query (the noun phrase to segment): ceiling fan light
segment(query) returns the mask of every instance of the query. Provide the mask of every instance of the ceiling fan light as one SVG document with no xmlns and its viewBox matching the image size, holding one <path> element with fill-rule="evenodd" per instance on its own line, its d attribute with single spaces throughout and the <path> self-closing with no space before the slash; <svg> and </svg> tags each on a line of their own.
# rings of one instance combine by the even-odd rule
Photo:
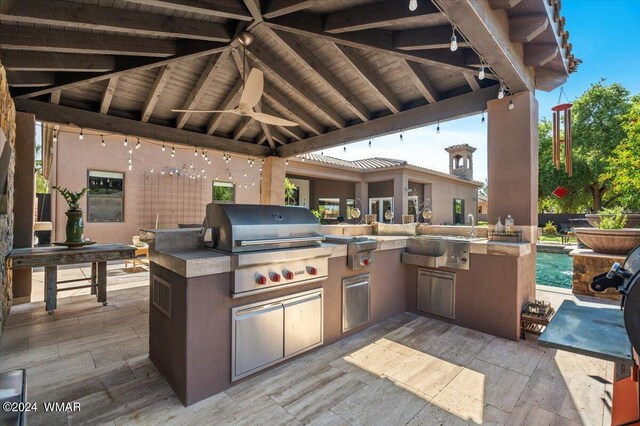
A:
<svg viewBox="0 0 640 426">
<path fill-rule="evenodd" d="M 415 11 L 417 9 L 418 5 L 417 0 L 410 0 L 409 3 L 409 10 L 411 11 Z"/>
<path fill-rule="evenodd" d="M 249 45 L 253 42 L 254 38 L 254 36 L 250 33 L 245 31 L 245 32 L 240 33 L 238 37 L 238 41 L 244 46 L 248 46 Z"/>
</svg>

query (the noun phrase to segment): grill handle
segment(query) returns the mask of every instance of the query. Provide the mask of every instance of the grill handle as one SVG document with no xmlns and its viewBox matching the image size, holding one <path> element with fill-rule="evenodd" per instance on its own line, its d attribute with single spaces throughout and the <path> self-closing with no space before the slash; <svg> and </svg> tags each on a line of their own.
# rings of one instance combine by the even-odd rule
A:
<svg viewBox="0 0 640 426">
<path fill-rule="evenodd" d="M 264 245 L 268 245 L 285 243 L 308 242 L 320 242 L 324 241 L 324 236 L 319 235 L 315 236 L 294 237 L 286 238 L 263 239 L 249 240 L 237 240 L 236 244 L 242 247 L 251 246 Z"/>
</svg>

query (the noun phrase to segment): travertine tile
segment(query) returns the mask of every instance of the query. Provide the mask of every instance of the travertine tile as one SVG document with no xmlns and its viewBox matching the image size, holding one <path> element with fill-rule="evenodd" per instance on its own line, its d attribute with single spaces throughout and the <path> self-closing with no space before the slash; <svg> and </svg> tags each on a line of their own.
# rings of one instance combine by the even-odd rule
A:
<svg viewBox="0 0 640 426">
<path fill-rule="evenodd" d="M 433 398 L 453 380 L 463 369 L 462 367 L 417 351 L 414 351 L 407 362 L 396 365 L 396 367 L 387 372 L 386 376 L 397 382 L 401 383 L 407 387 L 427 396 Z"/>
<path fill-rule="evenodd" d="M 421 348 L 422 351 L 441 359 L 464 366 L 470 363 L 475 357 L 479 353 L 495 338 L 490 335 L 476 331 L 456 326 L 453 326 L 443 334 L 434 339 Z"/>
<path fill-rule="evenodd" d="M 111 320 L 120 320 L 129 317 L 138 316 L 141 314 L 139 310 L 133 307 L 127 307 L 125 308 L 117 309 L 108 311 L 98 312 L 94 313 L 90 315 L 84 315 L 79 317 L 79 321 L 81 326 L 89 325 L 103 322 Z"/>
<path fill-rule="evenodd" d="M 379 378 L 368 384 L 353 395 L 330 410 L 351 424 L 356 425 L 370 425 L 375 424 L 386 425 L 405 424 L 415 416 L 428 402 L 423 398 L 405 390 L 387 378 Z"/>
<path fill-rule="evenodd" d="M 578 354 L 557 350 L 548 350 L 541 359 L 538 365 L 537 369 L 548 375 L 553 376 L 557 375 L 569 378 L 579 378 L 583 379 L 590 377 L 600 381 L 606 380 L 606 371 L 608 363 L 606 361 Z"/>
<path fill-rule="evenodd" d="M 79 324 L 78 318 L 74 317 L 68 319 L 25 325 L 21 327 L 18 327 L 5 330 L 2 336 L 2 340 L 9 341 L 26 337 L 30 337 L 55 333 L 64 328 L 78 326 Z"/>
<path fill-rule="evenodd" d="M 331 411 L 327 411 L 327 412 L 320 416 L 312 420 L 309 424 L 311 426 L 349 426 L 349 423 Z"/>
<path fill-rule="evenodd" d="M 117 345 L 113 345 L 101 346 L 90 352 L 92 356 L 96 367 L 101 367 L 113 363 L 121 361 L 125 361 L 130 358 L 134 358 L 144 354 L 148 354 L 148 339 L 141 339 L 137 336 L 128 340 L 119 342 Z"/>
<path fill-rule="evenodd" d="M 30 388 L 33 387 L 37 388 L 54 382 L 63 381 L 69 377 L 80 373 L 92 370 L 95 368 L 90 352 L 84 352 L 70 356 L 62 357 L 53 361 L 44 362 L 27 367 L 26 370 Z"/>
<path fill-rule="evenodd" d="M 523 401 L 519 401 L 510 415 L 506 424 L 510 426 L 518 426 L 522 425 L 535 426 L 546 426 L 550 425 L 561 426 L 577 426 L 580 424 L 561 416 L 527 403 Z"/>
<path fill-rule="evenodd" d="M 476 359 L 488 362 L 529 376 L 533 373 L 543 355 L 543 352 L 526 347 L 515 342 L 497 338 L 490 343 L 492 344 L 486 346 L 484 350 L 477 355 Z"/>
<path fill-rule="evenodd" d="M 371 344 L 363 348 L 344 357 L 345 361 L 352 364 L 357 367 L 381 377 L 388 372 L 397 368 L 399 364 L 403 364 L 408 361 L 408 357 L 397 352 L 385 348 L 376 344 Z"/>
<path fill-rule="evenodd" d="M 453 327 L 452 324 L 447 323 L 430 318 L 420 317 L 402 327 L 400 327 L 384 336 L 387 339 L 415 349 L 420 349 L 426 346 L 430 343 Z"/>
</svg>

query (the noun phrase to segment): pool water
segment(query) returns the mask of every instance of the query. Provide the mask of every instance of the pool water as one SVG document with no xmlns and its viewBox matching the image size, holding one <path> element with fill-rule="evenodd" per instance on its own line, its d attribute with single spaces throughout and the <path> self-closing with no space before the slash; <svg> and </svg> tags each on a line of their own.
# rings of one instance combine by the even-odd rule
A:
<svg viewBox="0 0 640 426">
<path fill-rule="evenodd" d="M 572 288 L 573 262 L 570 255 L 562 253 L 556 253 L 538 252 L 537 257 L 536 280 L 537 284 L 567 288 Z"/>
</svg>

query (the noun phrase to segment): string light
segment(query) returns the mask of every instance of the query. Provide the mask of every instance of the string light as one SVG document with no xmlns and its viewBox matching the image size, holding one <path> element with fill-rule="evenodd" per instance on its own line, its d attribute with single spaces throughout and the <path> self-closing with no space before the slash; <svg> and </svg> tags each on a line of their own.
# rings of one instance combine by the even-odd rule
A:
<svg viewBox="0 0 640 426">
<path fill-rule="evenodd" d="M 440 134 L 440 121 L 438 120 L 437 128 L 436 129 L 436 133 L 439 134 Z"/>
<path fill-rule="evenodd" d="M 370 138 L 368 142 L 368 147 L 371 148 L 372 146 L 372 139 Z"/>
<path fill-rule="evenodd" d="M 128 145 L 128 138 L 125 134 L 125 137 L 123 145 L 126 146 Z"/>
<path fill-rule="evenodd" d="M 400 140 L 402 143 L 403 139 L 403 132 L 401 132 L 400 135 Z"/>
<path fill-rule="evenodd" d="M 411 11 L 415 11 L 417 9 L 418 5 L 417 0 L 410 0 L 409 3 L 409 10 Z"/>
<path fill-rule="evenodd" d="M 130 146 L 128 149 L 128 153 L 131 154 L 132 153 L 132 149 Z"/>
<path fill-rule="evenodd" d="M 194 151 L 194 156 L 197 157 L 198 157 L 198 151 L 196 146 L 196 149 Z"/>
<path fill-rule="evenodd" d="M 512 100 L 510 100 L 508 108 L 509 110 L 513 110 L 515 106 L 514 105 L 514 104 Z"/>
<path fill-rule="evenodd" d="M 454 25 L 452 28 L 452 35 L 451 39 L 450 50 L 453 52 L 455 52 L 458 48 L 457 38 L 455 32 L 456 27 Z"/>
<path fill-rule="evenodd" d="M 481 123 L 485 123 L 485 112 L 483 109 L 481 116 Z"/>
<path fill-rule="evenodd" d="M 479 80 L 483 80 L 485 77 L 485 71 L 484 62 L 482 58 L 480 59 L 481 63 L 479 70 L 478 78 Z"/>
<path fill-rule="evenodd" d="M 154 173 L 154 171 L 153 166 L 150 170 L 150 173 Z"/>
<path fill-rule="evenodd" d="M 57 134 L 58 136 L 58 132 L 56 129 L 53 134 L 53 142 L 56 143 L 58 139 Z"/>
<path fill-rule="evenodd" d="M 135 146 L 136 149 L 139 149 L 141 146 L 140 140 L 138 137 L 137 142 Z"/>
<path fill-rule="evenodd" d="M 174 158 L 175 156 L 175 145 L 173 145 L 172 148 L 171 157 Z"/>
<path fill-rule="evenodd" d="M 164 142 L 163 142 L 161 150 L 163 151 L 161 152 L 165 152 L 165 146 Z"/>
<path fill-rule="evenodd" d="M 106 145 L 104 138 L 104 135 L 101 135 L 101 143 L 102 147 L 105 147 Z"/>
<path fill-rule="evenodd" d="M 161 173 L 163 176 L 165 174 L 165 170 L 163 169 Z M 171 175 L 174 173 L 170 172 Z"/>
<path fill-rule="evenodd" d="M 505 87 L 503 83 L 501 81 L 500 84 L 500 88 L 498 94 L 498 99 L 503 99 L 505 95 Z"/>
<path fill-rule="evenodd" d="M 343 148 L 343 152 L 346 152 L 347 150 L 346 143 Z"/>
<path fill-rule="evenodd" d="M 85 139 L 84 138 L 83 133 L 83 129 L 81 128 L 78 139 L 81 140 Z"/>
<path fill-rule="evenodd" d="M 305 162 L 305 157 L 303 156 L 301 160 L 303 162 Z"/>
<path fill-rule="evenodd" d="M 287 158 L 285 161 L 285 165 L 288 166 L 289 165 L 289 161 Z"/>
</svg>

